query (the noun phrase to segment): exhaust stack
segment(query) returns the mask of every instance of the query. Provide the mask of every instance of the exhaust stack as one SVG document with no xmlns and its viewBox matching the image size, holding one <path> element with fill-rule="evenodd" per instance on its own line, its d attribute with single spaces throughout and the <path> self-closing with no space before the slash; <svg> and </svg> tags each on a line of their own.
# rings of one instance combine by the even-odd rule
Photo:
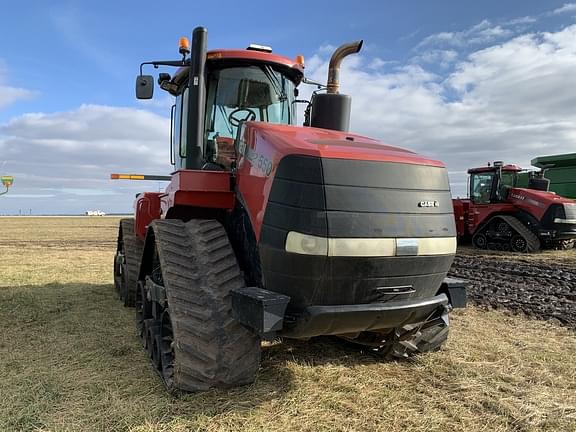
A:
<svg viewBox="0 0 576 432">
<path fill-rule="evenodd" d="M 342 60 L 348 55 L 357 53 L 362 49 L 363 40 L 342 44 L 334 53 L 330 59 L 327 86 L 327 93 L 317 94 L 313 97 L 311 109 L 310 126 L 327 129 L 343 131 L 345 132 L 349 130 L 351 103 L 351 97 L 347 95 L 343 95 L 339 93 L 340 81 L 339 77 L 341 64 Z"/>
<path fill-rule="evenodd" d="M 327 85 L 327 93 L 332 94 L 339 94 L 339 78 L 341 62 L 348 55 L 357 53 L 361 50 L 363 42 L 362 40 L 341 45 L 335 52 L 334 52 L 330 60 L 329 67 Z"/>
<path fill-rule="evenodd" d="M 205 83 L 205 68 L 207 48 L 207 29 L 202 27 L 198 27 L 194 29 L 192 39 L 192 50 L 190 60 L 189 80 L 188 111 L 188 120 L 185 162 L 184 168 L 189 169 L 201 169 L 204 158 L 204 117 L 206 96 Z"/>
</svg>

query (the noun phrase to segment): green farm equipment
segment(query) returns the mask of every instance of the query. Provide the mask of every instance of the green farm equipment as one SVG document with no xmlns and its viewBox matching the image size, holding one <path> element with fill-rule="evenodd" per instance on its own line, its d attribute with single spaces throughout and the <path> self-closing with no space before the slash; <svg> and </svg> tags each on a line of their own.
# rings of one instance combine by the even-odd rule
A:
<svg viewBox="0 0 576 432">
<path fill-rule="evenodd" d="M 568 198 L 576 199 L 576 153 L 565 154 L 546 156 L 542 156 L 532 159 L 531 164 L 536 167 L 541 169 L 540 173 L 530 171 L 519 173 L 517 181 L 517 187 L 528 187 L 530 177 L 540 176 L 549 180 L 549 190 L 561 196 Z"/>
<path fill-rule="evenodd" d="M 14 181 L 14 178 L 11 176 L 2 176 L 1 178 L 0 176 L 0 181 L 5 188 L 6 190 L 2 192 L 0 192 L 0 195 L 3 195 L 7 193 L 12 185 Z"/>
</svg>

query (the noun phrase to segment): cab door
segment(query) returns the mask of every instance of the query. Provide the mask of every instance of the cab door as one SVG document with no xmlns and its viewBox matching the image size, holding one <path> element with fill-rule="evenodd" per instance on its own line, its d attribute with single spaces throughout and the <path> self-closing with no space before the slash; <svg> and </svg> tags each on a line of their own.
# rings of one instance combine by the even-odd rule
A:
<svg viewBox="0 0 576 432">
<path fill-rule="evenodd" d="M 472 173 L 470 184 L 470 210 L 468 214 L 469 219 L 468 222 L 469 228 L 471 233 L 474 233 L 477 228 L 489 215 L 492 211 L 490 206 L 491 202 L 492 192 L 494 185 L 495 176 L 493 172 Z"/>
<path fill-rule="evenodd" d="M 188 88 L 186 88 L 175 98 L 175 103 L 172 108 L 171 141 L 171 161 L 176 170 L 185 168 L 186 164 L 186 159 L 187 149 L 186 145 L 188 101 Z"/>
</svg>

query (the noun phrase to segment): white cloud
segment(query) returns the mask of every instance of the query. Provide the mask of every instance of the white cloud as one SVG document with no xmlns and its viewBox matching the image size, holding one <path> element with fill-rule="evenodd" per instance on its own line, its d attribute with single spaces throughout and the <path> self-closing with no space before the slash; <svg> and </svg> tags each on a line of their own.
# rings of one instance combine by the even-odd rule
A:
<svg viewBox="0 0 576 432">
<path fill-rule="evenodd" d="M 416 63 L 420 63 L 437 64 L 442 67 L 446 68 L 453 64 L 458 58 L 459 54 L 456 50 L 450 50 L 432 49 L 426 51 L 419 55 L 414 57 L 412 61 Z"/>
<path fill-rule="evenodd" d="M 33 93 L 28 90 L 22 88 L 12 87 L 0 84 L 0 109 L 12 104 L 19 100 L 24 100 L 33 97 Z"/>
<path fill-rule="evenodd" d="M 530 24 L 536 22 L 537 22 L 538 18 L 533 16 L 525 16 L 523 17 L 515 18 L 508 21 L 504 23 L 504 25 L 509 26 L 521 25 L 526 24 Z"/>
<path fill-rule="evenodd" d="M 508 37 L 512 35 L 512 31 L 500 25 L 494 25 L 488 20 L 484 20 L 468 29 L 462 31 L 452 32 L 442 32 L 430 35 L 423 40 L 416 48 L 421 48 L 441 46 L 463 47 L 469 45 L 475 45 L 489 43 L 499 39 Z"/>
<path fill-rule="evenodd" d="M 12 86 L 8 85 L 7 80 L 7 69 L 6 65 L 4 61 L 0 59 L 0 109 L 4 108 L 20 100 L 29 99 L 35 96 L 35 92 L 22 88 Z"/>
<path fill-rule="evenodd" d="M 556 15 L 561 14 L 567 13 L 574 12 L 576 11 L 576 3 L 566 3 L 561 7 L 553 10 L 552 13 Z"/>
<path fill-rule="evenodd" d="M 169 159 L 169 120 L 145 110 L 94 105 L 84 105 L 75 110 L 50 114 L 32 113 L 21 115 L 0 126 L 0 161 L 5 161 L 2 173 L 13 175 L 16 180 L 7 196 L 12 196 L 12 200 L 0 202 L 0 213 L 17 212 L 21 208 L 32 208 L 34 212 L 78 213 L 92 207 L 100 208 L 105 211 L 130 211 L 135 192 L 142 190 L 157 190 L 157 183 L 141 182 L 109 181 L 109 173 L 116 172 L 166 174 L 170 172 Z"/>
<path fill-rule="evenodd" d="M 456 195 L 465 193 L 465 172 L 467 168 L 495 160 L 503 160 L 529 167 L 529 161 L 536 156 L 576 151 L 576 88 L 573 84 L 576 67 L 576 24 L 557 32 L 525 34 L 473 52 L 456 62 L 452 71 L 447 77 L 429 72 L 426 67 L 416 65 L 397 67 L 391 71 L 366 69 L 371 60 L 361 57 L 351 57 L 345 60 L 341 76 L 342 92 L 353 96 L 352 131 L 379 138 L 385 142 L 413 149 L 446 162 L 451 172 L 452 184 Z M 325 81 L 327 64 L 317 59 L 318 67 L 310 72 L 316 80 Z"/>
</svg>

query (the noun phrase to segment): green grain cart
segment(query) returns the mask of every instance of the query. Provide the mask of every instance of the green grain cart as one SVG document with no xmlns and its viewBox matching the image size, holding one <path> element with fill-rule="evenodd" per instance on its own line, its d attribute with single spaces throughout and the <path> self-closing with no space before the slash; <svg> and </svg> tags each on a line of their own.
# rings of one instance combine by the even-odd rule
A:
<svg viewBox="0 0 576 432">
<path fill-rule="evenodd" d="M 532 165 L 542 170 L 544 177 L 550 180 L 550 190 L 561 196 L 569 198 L 576 199 L 576 153 L 536 157 L 531 162 Z M 517 187 L 528 187 L 530 172 L 524 172 L 519 174 Z"/>
</svg>

